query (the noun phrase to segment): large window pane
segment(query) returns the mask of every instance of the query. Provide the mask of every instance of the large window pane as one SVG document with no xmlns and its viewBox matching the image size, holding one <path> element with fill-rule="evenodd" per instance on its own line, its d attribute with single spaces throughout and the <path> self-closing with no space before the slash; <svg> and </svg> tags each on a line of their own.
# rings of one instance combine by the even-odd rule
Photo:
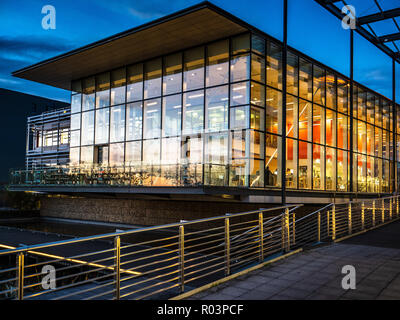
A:
<svg viewBox="0 0 400 320">
<path fill-rule="evenodd" d="M 102 108 L 110 105 L 110 75 L 109 73 L 105 73 L 100 75 L 96 76 L 96 108 Z"/>
<path fill-rule="evenodd" d="M 325 130 L 324 125 L 325 127 L 325 121 L 324 108 L 322 108 L 316 105 L 314 105 L 313 110 L 313 142 L 316 143 L 324 144 L 325 142 L 324 137 L 325 139 Z"/>
<path fill-rule="evenodd" d="M 249 160 L 250 164 L 249 181 L 249 186 L 252 188 L 257 188 L 264 187 L 264 161 L 252 159 Z"/>
<path fill-rule="evenodd" d="M 357 115 L 358 119 L 366 121 L 366 92 L 360 88 L 358 88 L 357 93 L 358 91 L 357 106 L 357 111 L 358 109 Z"/>
<path fill-rule="evenodd" d="M 156 99 L 152 100 L 144 101 L 144 138 L 146 139 L 160 137 L 161 127 L 161 99 Z"/>
<path fill-rule="evenodd" d="M 157 97 L 161 95 L 161 59 L 155 59 L 145 63 L 144 68 L 144 99 L 152 98 L 153 97 Z"/>
<path fill-rule="evenodd" d="M 71 114 L 76 113 L 81 111 L 81 106 L 82 94 L 75 94 L 77 95 L 72 95 L 71 100 Z"/>
<path fill-rule="evenodd" d="M 207 59 L 206 82 L 206 86 L 213 86 L 228 83 L 229 53 L 229 40 L 223 40 L 210 45 L 207 48 Z"/>
<path fill-rule="evenodd" d="M 336 146 L 336 136 L 337 138 L 336 131 L 336 117 L 337 113 L 329 109 L 326 109 L 326 144 L 330 146 Z M 341 115 L 338 116 L 341 117 Z"/>
<path fill-rule="evenodd" d="M 349 137 L 348 133 L 349 127 L 349 122 L 348 117 L 338 113 L 337 118 L 337 147 L 340 148 L 344 149 L 348 149 L 348 143 Z"/>
<path fill-rule="evenodd" d="M 110 138 L 110 142 L 117 142 L 124 141 L 125 137 L 125 106 L 120 106 L 116 107 L 112 107 L 111 110 L 111 123 Z"/>
<path fill-rule="evenodd" d="M 98 144 L 105 144 L 109 142 L 109 108 L 105 108 L 97 110 L 96 111 L 96 132 L 95 143 Z M 84 134 L 84 132 L 86 131 L 82 130 Z"/>
<path fill-rule="evenodd" d="M 251 39 L 252 43 L 252 51 L 264 56 L 265 54 L 265 42 L 264 38 L 253 34 Z"/>
<path fill-rule="evenodd" d="M 264 107 L 265 105 L 265 86 L 254 82 L 251 82 L 251 104 L 258 105 L 256 106 Z"/>
<path fill-rule="evenodd" d="M 290 95 L 287 95 L 286 116 L 286 133 L 287 137 L 291 137 L 296 138 L 298 137 L 298 98 Z"/>
<path fill-rule="evenodd" d="M 312 144 L 310 143 L 299 141 L 298 151 L 299 155 L 298 163 L 299 165 L 299 189 L 311 189 L 312 167 L 311 158 L 312 160 Z"/>
<path fill-rule="evenodd" d="M 265 175 L 264 179 L 265 183 L 265 186 L 272 186 L 276 187 L 280 186 L 281 182 L 281 169 L 280 171 L 281 163 L 281 155 L 280 151 L 281 147 L 281 137 L 274 135 L 266 134 L 265 151 Z"/>
<path fill-rule="evenodd" d="M 313 189 L 316 190 L 324 190 L 325 188 L 325 162 L 324 147 L 319 145 L 313 145 Z"/>
<path fill-rule="evenodd" d="M 264 131 L 265 130 L 264 123 L 265 116 L 264 115 L 264 111 L 263 109 L 252 106 L 251 108 L 250 119 L 250 128 L 253 129 Z"/>
<path fill-rule="evenodd" d="M 267 84 L 278 89 L 282 89 L 282 47 L 270 41 L 269 40 L 267 47 Z"/>
<path fill-rule="evenodd" d="M 321 105 L 325 105 L 325 70 L 314 65 L 314 78 L 313 91 L 314 89 L 313 95 L 313 99 L 314 103 L 317 103 Z"/>
<path fill-rule="evenodd" d="M 163 98 L 163 136 L 173 136 L 180 135 L 181 131 L 181 116 L 182 108 L 181 104 L 182 94 L 170 96 Z"/>
<path fill-rule="evenodd" d="M 249 141 L 248 135 L 247 135 L 245 130 L 236 130 L 231 133 L 231 157 L 232 159 L 245 158 L 249 156 L 249 147 L 248 145 Z"/>
<path fill-rule="evenodd" d="M 94 142 L 94 111 L 88 111 L 90 112 L 86 112 L 82 113 L 82 132 L 81 143 L 82 145 L 86 145 L 93 144 Z"/>
<path fill-rule="evenodd" d="M 164 95 L 169 94 L 180 92 L 182 89 L 182 53 L 178 53 L 165 57 L 164 63 L 163 84 L 163 91 Z"/>
<path fill-rule="evenodd" d="M 83 80 L 83 86 L 82 107 L 82 111 L 85 111 L 94 109 L 95 101 L 95 80 L 94 76 L 89 78 Z"/>
<path fill-rule="evenodd" d="M 128 80 L 127 89 L 127 102 L 135 101 L 140 100 L 143 98 L 143 64 L 136 64 L 138 65 L 129 66 L 127 69 L 127 82 Z"/>
<path fill-rule="evenodd" d="M 337 92 L 338 90 L 337 99 L 337 107 L 338 111 L 347 114 L 348 112 L 348 89 L 349 89 L 347 81 L 343 80 L 344 79 L 337 78 Z"/>
<path fill-rule="evenodd" d="M 227 184 L 227 173 L 226 166 L 228 163 L 228 134 L 212 134 L 207 137 L 205 151 L 205 162 L 204 183 L 210 185 L 216 185 L 223 186 Z"/>
<path fill-rule="evenodd" d="M 272 133 L 281 134 L 282 118 L 282 92 L 269 88 L 267 88 L 266 105 L 266 131 Z"/>
<path fill-rule="evenodd" d="M 299 141 L 288 138 L 286 141 L 286 187 L 289 188 L 293 189 L 297 189 L 297 172 L 298 150 L 298 142 Z"/>
<path fill-rule="evenodd" d="M 312 99 L 312 86 L 313 82 L 312 77 L 312 64 L 305 60 L 300 58 L 299 60 L 300 66 L 299 77 L 300 97 L 311 101 Z"/>
<path fill-rule="evenodd" d="M 115 105 L 125 103 L 126 79 L 125 68 L 121 68 L 111 73 L 111 105 Z"/>
<path fill-rule="evenodd" d="M 305 140 L 312 141 L 312 127 L 311 123 L 312 115 L 312 105 L 311 103 L 304 100 L 300 99 L 299 104 L 299 139 Z"/>
<path fill-rule="evenodd" d="M 93 146 L 90 146 L 86 147 L 82 147 L 81 150 L 80 159 L 80 163 L 84 165 L 91 165 L 93 164 L 94 150 Z"/>
<path fill-rule="evenodd" d="M 287 59 L 287 92 L 290 93 L 294 95 L 298 95 L 298 75 L 299 71 L 298 60 L 298 56 L 290 52 L 288 52 Z"/>
<path fill-rule="evenodd" d="M 124 162 L 124 143 L 116 143 L 110 145 L 110 154 L 109 156 L 110 160 L 110 165 L 118 167 L 123 166 Z"/>
<path fill-rule="evenodd" d="M 73 130 L 80 129 L 81 121 L 81 114 L 79 113 L 77 114 L 72 114 L 71 117 L 71 122 L 70 126 L 71 130 Z"/>
<path fill-rule="evenodd" d="M 126 136 L 126 140 L 134 140 L 141 139 L 142 137 L 142 103 L 140 102 L 135 102 L 137 103 L 132 103 L 127 105 L 127 121 Z"/>
<path fill-rule="evenodd" d="M 222 86 L 214 88 L 210 89 L 207 89 L 206 96 L 206 127 L 208 131 L 217 131 L 224 130 L 228 128 L 228 86 Z"/>
<path fill-rule="evenodd" d="M 374 119 L 375 101 L 375 97 L 373 94 L 369 93 L 367 95 L 367 122 L 374 124 Z"/>
<path fill-rule="evenodd" d="M 125 159 L 125 164 L 128 166 L 132 166 L 137 164 L 141 162 L 141 150 L 142 142 L 140 141 L 135 141 L 131 142 L 127 142 L 126 144 Z"/>
<path fill-rule="evenodd" d="M 70 148 L 69 164 L 72 166 L 76 166 L 79 165 L 80 159 L 80 149 L 79 147 L 77 148 Z"/>
<path fill-rule="evenodd" d="M 144 140 L 143 143 L 143 151 L 144 149 L 143 156 L 143 163 L 146 165 L 156 165 L 160 164 L 160 139 L 154 139 L 152 140 Z"/>
<path fill-rule="evenodd" d="M 259 56 L 254 54 L 252 54 L 251 71 L 251 79 L 260 82 L 265 83 L 265 58 Z"/>
<path fill-rule="evenodd" d="M 250 34 L 244 34 L 232 38 L 232 54 L 237 54 L 247 52 L 250 50 Z"/>
<path fill-rule="evenodd" d="M 233 57 L 231 61 L 231 82 L 234 82 L 244 80 L 248 80 L 250 77 L 250 56 L 251 55 L 247 54 L 245 55 L 241 55 Z"/>
<path fill-rule="evenodd" d="M 230 113 L 231 120 L 230 121 L 230 128 L 233 129 L 247 129 L 249 126 L 249 106 L 243 106 L 239 107 L 231 108 Z"/>
<path fill-rule="evenodd" d="M 326 168 L 326 190 L 336 190 L 336 150 L 332 148 L 327 147 L 326 150 L 326 164 L 325 162 Z"/>
<path fill-rule="evenodd" d="M 182 147 L 182 158 L 184 163 L 202 163 L 203 161 L 203 140 L 201 136 L 202 135 L 196 135 L 194 136 L 188 136 L 184 137 Z"/>
<path fill-rule="evenodd" d="M 329 108 L 337 110 L 336 109 L 336 79 L 335 75 L 327 73 L 326 80 L 326 106 Z"/>
<path fill-rule="evenodd" d="M 231 99 L 231 106 L 233 106 L 249 104 L 250 100 L 250 84 L 247 80 L 247 82 L 243 82 L 230 85 L 231 91 L 230 95 Z"/>
<path fill-rule="evenodd" d="M 162 153 L 161 157 L 163 165 L 168 164 L 178 164 L 180 159 L 181 144 L 181 140 L 180 137 L 174 137 L 170 138 L 166 138 L 162 139 Z"/>
<path fill-rule="evenodd" d="M 186 134 L 199 133 L 203 131 L 204 113 L 204 90 L 194 91 L 195 92 L 185 93 L 183 96 L 183 133 Z"/>
<path fill-rule="evenodd" d="M 192 49 L 184 52 L 184 91 L 202 88 L 204 87 L 204 47 L 197 47 L 199 48 Z"/>
<path fill-rule="evenodd" d="M 347 175 L 349 163 L 348 155 L 347 151 L 337 150 L 337 190 L 340 191 L 347 191 L 348 181 L 348 177 Z"/>
</svg>

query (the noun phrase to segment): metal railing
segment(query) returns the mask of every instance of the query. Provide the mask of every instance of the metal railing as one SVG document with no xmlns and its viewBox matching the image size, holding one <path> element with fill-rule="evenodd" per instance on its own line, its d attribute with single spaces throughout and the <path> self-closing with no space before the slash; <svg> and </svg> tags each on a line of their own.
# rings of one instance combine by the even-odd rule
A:
<svg viewBox="0 0 400 320">
<path fill-rule="evenodd" d="M 307 215 L 300 211 L 301 205 L 291 205 L 258 210 L 159 226 L 149 227 L 107 234 L 16 248 L 2 246 L 5 250 L 0 251 L 0 298 L 15 299 L 165 299 L 214 281 L 275 256 L 283 254 L 295 249 L 330 241 L 372 228 L 389 221 L 399 218 L 399 198 L 395 196 L 386 198 L 342 204 L 329 204 Z"/>
</svg>

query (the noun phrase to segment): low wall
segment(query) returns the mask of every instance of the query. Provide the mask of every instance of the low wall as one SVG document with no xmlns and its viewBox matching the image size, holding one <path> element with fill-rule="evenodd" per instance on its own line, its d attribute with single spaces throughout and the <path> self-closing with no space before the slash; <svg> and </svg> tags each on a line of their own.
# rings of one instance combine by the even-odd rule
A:
<svg viewBox="0 0 400 320">
<path fill-rule="evenodd" d="M 178 222 L 181 220 L 193 220 L 222 215 L 229 213 L 245 212 L 262 208 L 267 208 L 273 206 L 263 203 L 251 203 L 195 201 L 167 200 L 146 200 L 79 198 L 69 198 L 47 197 L 41 199 L 41 216 L 83 220 L 131 224 L 138 225 L 158 225 Z M 305 211 L 311 211 L 314 208 L 309 208 Z"/>
</svg>

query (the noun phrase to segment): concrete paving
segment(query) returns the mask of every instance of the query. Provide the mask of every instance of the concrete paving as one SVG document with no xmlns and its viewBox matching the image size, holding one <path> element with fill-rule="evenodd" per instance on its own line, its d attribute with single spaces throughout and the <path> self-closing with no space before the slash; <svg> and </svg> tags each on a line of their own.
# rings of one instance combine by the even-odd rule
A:
<svg viewBox="0 0 400 320">
<path fill-rule="evenodd" d="M 342 242 L 318 247 L 294 255 L 282 260 L 190 297 L 191 300 L 340 300 L 395 300 L 400 299 L 400 221 L 399 221 Z M 343 289 L 341 283 L 344 276 L 341 268 L 346 265 L 351 265 L 355 267 L 356 273 L 356 289 Z"/>
</svg>

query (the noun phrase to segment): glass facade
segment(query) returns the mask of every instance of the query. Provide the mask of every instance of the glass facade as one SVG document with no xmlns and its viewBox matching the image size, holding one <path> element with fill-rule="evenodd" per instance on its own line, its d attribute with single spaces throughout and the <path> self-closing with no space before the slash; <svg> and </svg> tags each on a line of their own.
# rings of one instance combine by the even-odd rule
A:
<svg viewBox="0 0 400 320">
<path fill-rule="evenodd" d="M 181 184 L 280 189 L 284 173 L 287 189 L 344 192 L 350 191 L 350 175 L 353 176 L 353 191 L 373 193 L 393 192 L 395 179 L 400 180 L 400 162 L 394 163 L 393 141 L 397 141 L 397 159 L 400 159 L 400 110 L 398 111 L 397 128 L 393 128 L 393 108 L 391 101 L 359 85 L 354 85 L 353 114 L 350 114 L 350 87 L 348 79 L 296 52 L 289 51 L 287 62 L 287 93 L 282 92 L 282 48 L 280 43 L 254 34 L 247 33 L 146 61 L 76 81 L 72 85 L 71 110 L 71 138 L 70 159 L 71 165 L 85 167 L 107 167 L 125 171 L 137 168 L 146 173 L 139 184 L 157 186 L 176 185 L 177 175 Z M 282 173 L 281 158 L 285 156 L 286 170 Z M 286 150 L 282 150 L 282 139 L 286 139 Z M 286 93 L 286 106 L 282 104 Z M 354 165 L 350 169 L 351 156 Z M 350 144 L 352 134 L 352 151 Z"/>
</svg>

